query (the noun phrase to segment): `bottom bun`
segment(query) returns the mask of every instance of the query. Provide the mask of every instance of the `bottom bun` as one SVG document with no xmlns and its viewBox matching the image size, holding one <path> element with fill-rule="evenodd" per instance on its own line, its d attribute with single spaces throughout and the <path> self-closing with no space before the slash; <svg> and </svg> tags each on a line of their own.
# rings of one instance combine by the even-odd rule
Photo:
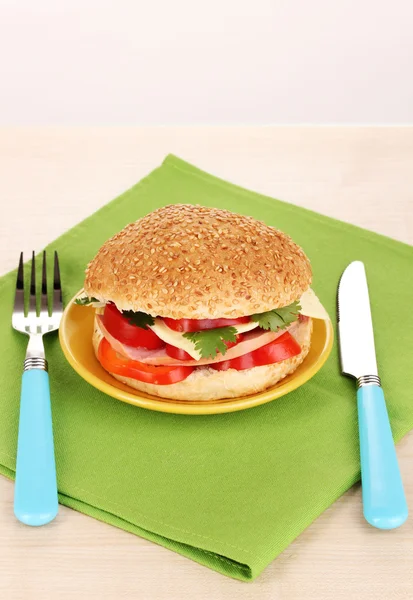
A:
<svg viewBox="0 0 413 600">
<path fill-rule="evenodd" d="M 183 381 L 168 385 L 157 385 L 144 382 L 110 373 L 116 379 L 134 389 L 156 396 L 171 399 L 187 401 L 207 401 L 244 396 L 260 392 L 274 385 L 279 381 L 296 370 L 308 354 L 310 347 L 312 328 L 312 319 L 300 323 L 295 336 L 302 349 L 301 353 L 289 359 L 270 365 L 260 366 L 249 369 L 238 371 L 234 369 L 229 369 L 225 371 L 217 371 L 209 367 L 198 367 Z M 93 337 L 93 344 L 96 356 L 98 356 L 98 347 L 103 336 L 99 328 L 95 325 Z"/>
</svg>

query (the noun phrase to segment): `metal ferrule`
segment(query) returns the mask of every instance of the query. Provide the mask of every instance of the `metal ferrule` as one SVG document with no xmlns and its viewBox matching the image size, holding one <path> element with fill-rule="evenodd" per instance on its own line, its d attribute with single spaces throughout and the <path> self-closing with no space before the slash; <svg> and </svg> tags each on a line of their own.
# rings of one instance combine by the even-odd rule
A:
<svg viewBox="0 0 413 600">
<path fill-rule="evenodd" d="M 27 371 L 33 369 L 39 369 L 43 370 L 47 372 L 48 370 L 48 363 L 46 359 L 39 357 L 30 357 L 25 359 L 24 363 L 24 367 L 23 371 Z"/>
<path fill-rule="evenodd" d="M 358 378 L 357 379 L 357 388 L 365 387 L 366 386 L 373 385 L 381 387 L 381 381 L 379 376 L 375 375 L 365 375 Z"/>
</svg>

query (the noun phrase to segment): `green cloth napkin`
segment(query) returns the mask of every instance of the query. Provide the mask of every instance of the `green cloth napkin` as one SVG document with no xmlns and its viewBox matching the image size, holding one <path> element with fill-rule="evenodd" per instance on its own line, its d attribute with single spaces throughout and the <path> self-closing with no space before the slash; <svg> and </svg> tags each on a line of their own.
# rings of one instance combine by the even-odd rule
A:
<svg viewBox="0 0 413 600">
<path fill-rule="evenodd" d="M 241 412 L 210 416 L 183 416 L 160 413 L 133 407 L 104 395 L 81 379 L 64 359 L 55 334 L 46 338 L 46 353 L 49 360 L 59 496 L 61 503 L 162 545 L 229 576 L 243 580 L 253 580 L 299 533 L 360 478 L 357 420 L 354 382 L 340 375 L 336 344 L 325 367 L 305 386 L 273 402 Z M 258 218 L 290 234 L 311 258 L 314 274 L 313 286 L 334 321 L 336 288 L 342 270 L 354 259 L 365 261 L 369 282 L 379 365 L 395 440 L 399 440 L 413 425 L 413 381 L 411 341 L 413 337 L 411 306 L 413 295 L 413 247 L 235 186 L 214 177 L 173 156 L 168 156 L 161 166 L 128 191 L 52 243 L 49 248 L 59 250 L 66 302 L 82 287 L 84 267 L 105 240 L 126 225 L 158 207 L 172 203 L 192 203 L 225 208 Z M 2 341 L 0 419 L 0 472 L 14 478 L 21 369 L 27 339 L 12 330 L 10 321 L 14 290 L 15 273 L 9 273 L 0 280 L 0 320 Z"/>
</svg>

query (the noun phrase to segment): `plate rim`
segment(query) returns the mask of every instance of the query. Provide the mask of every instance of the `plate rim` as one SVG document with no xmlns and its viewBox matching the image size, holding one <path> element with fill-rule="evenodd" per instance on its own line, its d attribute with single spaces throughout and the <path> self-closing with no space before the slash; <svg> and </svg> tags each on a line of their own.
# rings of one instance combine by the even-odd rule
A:
<svg viewBox="0 0 413 600">
<path fill-rule="evenodd" d="M 323 349 L 314 364 L 303 373 L 291 378 L 287 383 L 289 389 L 283 391 L 282 384 L 278 386 L 278 394 L 276 387 L 269 388 L 257 394 L 243 397 L 225 399 L 208 402 L 203 401 L 193 402 L 178 401 L 153 397 L 147 398 L 133 392 L 127 392 L 101 379 L 89 370 L 74 356 L 66 339 L 65 328 L 71 309 L 75 306 L 74 301 L 83 290 L 79 290 L 66 305 L 59 328 L 59 342 L 65 358 L 77 374 L 88 383 L 105 394 L 118 400 L 142 408 L 172 414 L 201 415 L 222 414 L 248 409 L 265 404 L 283 396 L 299 387 L 311 379 L 323 366 L 331 353 L 334 341 L 334 331 L 331 319 L 324 320 L 326 332 Z M 108 393 L 108 389 L 114 390 L 116 395 Z"/>
</svg>

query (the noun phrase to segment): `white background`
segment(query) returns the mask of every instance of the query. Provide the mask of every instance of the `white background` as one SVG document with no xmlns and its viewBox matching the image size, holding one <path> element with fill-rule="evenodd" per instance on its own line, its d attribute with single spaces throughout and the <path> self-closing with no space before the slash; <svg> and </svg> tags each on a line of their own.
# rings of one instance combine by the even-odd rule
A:
<svg viewBox="0 0 413 600">
<path fill-rule="evenodd" d="M 0 125 L 37 125 L 224 124 L 345 123 L 413 123 L 413 3 L 409 0 L 148 0 L 0 0 Z"/>
</svg>

